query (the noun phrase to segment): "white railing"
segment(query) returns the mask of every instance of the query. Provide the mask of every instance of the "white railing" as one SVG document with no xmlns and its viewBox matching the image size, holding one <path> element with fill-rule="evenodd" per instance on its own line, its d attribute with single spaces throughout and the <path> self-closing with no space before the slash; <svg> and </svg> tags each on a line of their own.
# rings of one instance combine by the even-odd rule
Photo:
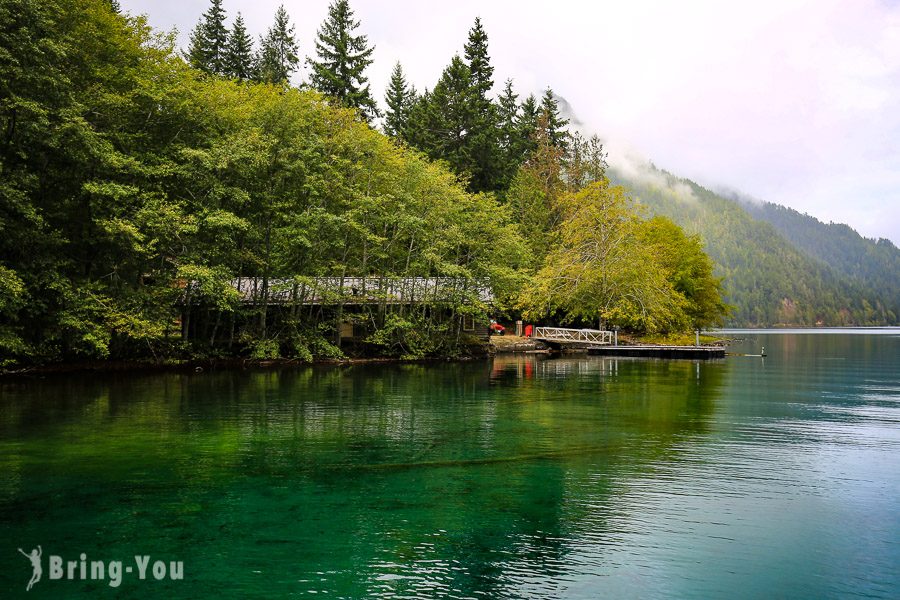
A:
<svg viewBox="0 0 900 600">
<path fill-rule="evenodd" d="M 612 344 L 613 340 L 613 331 L 608 331 L 585 329 L 572 329 L 549 327 L 535 327 L 533 335 L 534 338 L 562 342 L 574 342 L 604 345 Z"/>
</svg>

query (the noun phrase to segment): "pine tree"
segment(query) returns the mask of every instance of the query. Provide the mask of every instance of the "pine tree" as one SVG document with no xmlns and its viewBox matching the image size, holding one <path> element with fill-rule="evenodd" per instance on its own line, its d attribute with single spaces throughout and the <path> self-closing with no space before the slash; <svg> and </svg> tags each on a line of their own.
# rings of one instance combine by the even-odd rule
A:
<svg viewBox="0 0 900 600">
<path fill-rule="evenodd" d="M 500 163 L 498 167 L 498 188 L 507 189 L 523 159 L 521 152 L 522 146 L 519 140 L 519 114 L 518 95 L 514 93 L 512 80 L 508 79 L 505 83 L 503 91 L 497 101 L 497 113 L 498 121 L 497 128 Z"/>
<path fill-rule="evenodd" d="M 274 23 L 267 33 L 260 41 L 261 45 L 258 60 L 258 76 L 261 81 L 271 83 L 282 83 L 287 82 L 299 63 L 298 46 L 294 36 L 294 28 L 289 21 L 289 17 L 282 4 L 276 11 Z"/>
<path fill-rule="evenodd" d="M 492 191 L 498 188 L 501 158 L 497 135 L 497 108 L 488 96 L 493 86 L 493 70 L 488 52 L 488 37 L 482 26 L 480 18 L 476 18 L 475 22 L 468 35 L 468 40 L 464 47 L 464 53 L 470 73 L 472 126 L 468 138 L 468 150 L 473 164 L 469 187 L 470 191 Z"/>
<path fill-rule="evenodd" d="M 376 104 L 371 95 L 367 77 L 363 73 L 372 62 L 371 56 L 375 47 L 367 47 L 367 37 L 363 35 L 354 36 L 353 32 L 361 23 L 353 19 L 353 12 L 346 0 L 333 0 L 329 7 L 327 18 L 319 30 L 316 45 L 317 60 L 307 59 L 313 70 L 311 76 L 313 86 L 323 93 L 336 99 L 346 106 L 359 109 L 364 118 L 368 121 L 379 115 Z"/>
<path fill-rule="evenodd" d="M 457 174 L 470 177 L 474 168 L 470 139 L 475 117 L 473 111 L 471 75 L 468 67 L 457 54 L 443 73 L 435 88 L 415 110 L 417 134 L 413 142 L 431 158 L 446 160 Z"/>
<path fill-rule="evenodd" d="M 518 147 L 517 152 L 520 158 L 524 158 L 535 149 L 534 136 L 538 123 L 538 119 L 540 112 L 534 95 L 530 95 L 522 102 L 520 114 L 517 120 L 517 142 Z"/>
<path fill-rule="evenodd" d="M 476 17 L 475 22 L 468 35 L 468 40 L 464 47 L 464 54 L 471 73 L 472 86 L 482 99 L 486 99 L 493 86 L 493 67 L 490 63 L 487 44 L 488 39 L 481 23 L 480 18 Z"/>
<path fill-rule="evenodd" d="M 190 44 L 186 56 L 191 66 L 207 73 L 219 75 L 225 74 L 225 54 L 228 34 L 225 24 L 225 12 L 222 6 L 222 0 L 211 0 L 211 6 L 203 15 L 190 36 Z"/>
<path fill-rule="evenodd" d="M 503 91 L 497 101 L 499 137 L 500 144 L 503 149 L 511 149 L 515 144 L 518 131 L 519 112 L 518 97 L 513 88 L 513 83 L 511 79 L 507 79 L 504 85 Z"/>
<path fill-rule="evenodd" d="M 403 135 L 403 137 L 407 143 L 427 153 L 427 149 L 432 147 L 433 143 L 431 133 L 428 127 L 428 115 L 432 100 L 430 91 L 426 88 L 423 94 L 412 97 L 410 101 L 410 105 Z"/>
<path fill-rule="evenodd" d="M 553 145 L 561 149 L 566 150 L 568 134 L 566 127 L 570 122 L 566 119 L 562 118 L 559 112 L 558 103 L 551 89 L 547 88 L 542 98 L 540 108 L 540 114 L 546 118 L 547 133 Z"/>
<path fill-rule="evenodd" d="M 415 89 L 409 86 L 404 75 L 401 64 L 397 62 L 392 72 L 390 81 L 385 98 L 388 109 L 385 114 L 384 129 L 385 133 L 394 139 L 406 139 L 405 131 L 406 131 L 410 112 L 416 96 Z"/>
<path fill-rule="evenodd" d="M 224 58 L 225 68 L 225 74 L 235 79 L 248 80 L 254 78 L 254 63 L 252 39 L 247 32 L 242 16 L 238 13 L 229 36 Z"/>
<path fill-rule="evenodd" d="M 189 38 L 190 42 L 187 50 L 183 54 L 186 61 L 193 67 L 207 72 L 207 43 L 205 37 L 205 29 L 202 18 L 197 24 L 191 33 Z"/>
</svg>

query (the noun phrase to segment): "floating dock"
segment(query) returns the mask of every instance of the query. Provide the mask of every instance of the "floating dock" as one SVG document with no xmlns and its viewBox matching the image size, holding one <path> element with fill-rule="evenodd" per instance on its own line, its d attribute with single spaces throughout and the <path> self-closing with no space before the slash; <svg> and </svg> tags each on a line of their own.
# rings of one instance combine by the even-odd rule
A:
<svg viewBox="0 0 900 600">
<path fill-rule="evenodd" d="M 633 357 L 675 359 L 725 359 L 726 351 L 724 347 L 716 346 L 661 346 L 642 345 L 628 346 L 621 345 L 595 346 L 588 349 L 588 354 L 592 355 L 622 357 Z"/>
</svg>

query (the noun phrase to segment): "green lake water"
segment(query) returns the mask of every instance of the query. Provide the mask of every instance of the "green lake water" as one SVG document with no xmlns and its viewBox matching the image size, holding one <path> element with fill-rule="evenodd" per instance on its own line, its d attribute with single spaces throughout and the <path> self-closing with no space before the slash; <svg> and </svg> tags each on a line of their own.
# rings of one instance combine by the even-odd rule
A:
<svg viewBox="0 0 900 600">
<path fill-rule="evenodd" d="M 0 382 L 0 597 L 232 598 L 793 598 L 900 597 L 900 330 L 858 333 L 744 333 L 730 352 L 757 353 L 765 345 L 768 358 L 736 356 L 710 362 L 517 355 L 483 362 L 310 368 L 294 370 L 181 374 L 74 376 Z M 118 588 L 90 576 L 90 560 L 134 565 L 134 555 L 183 563 L 183 581 L 123 574 Z M 77 561 L 83 552 L 88 563 L 87 577 L 51 579 L 49 557 Z M 21 553 L 42 545 L 43 574 L 30 593 L 24 590 L 33 570 Z"/>
</svg>

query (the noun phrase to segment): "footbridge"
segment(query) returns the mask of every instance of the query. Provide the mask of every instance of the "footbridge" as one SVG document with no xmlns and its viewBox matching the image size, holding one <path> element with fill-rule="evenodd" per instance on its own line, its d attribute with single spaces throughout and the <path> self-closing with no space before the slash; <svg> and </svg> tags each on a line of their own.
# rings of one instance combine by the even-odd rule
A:
<svg viewBox="0 0 900 600">
<path fill-rule="evenodd" d="M 534 327 L 533 338 L 559 348 L 591 348 L 612 345 L 614 334 L 610 331 L 587 329 L 572 329 L 552 327 Z"/>
</svg>

